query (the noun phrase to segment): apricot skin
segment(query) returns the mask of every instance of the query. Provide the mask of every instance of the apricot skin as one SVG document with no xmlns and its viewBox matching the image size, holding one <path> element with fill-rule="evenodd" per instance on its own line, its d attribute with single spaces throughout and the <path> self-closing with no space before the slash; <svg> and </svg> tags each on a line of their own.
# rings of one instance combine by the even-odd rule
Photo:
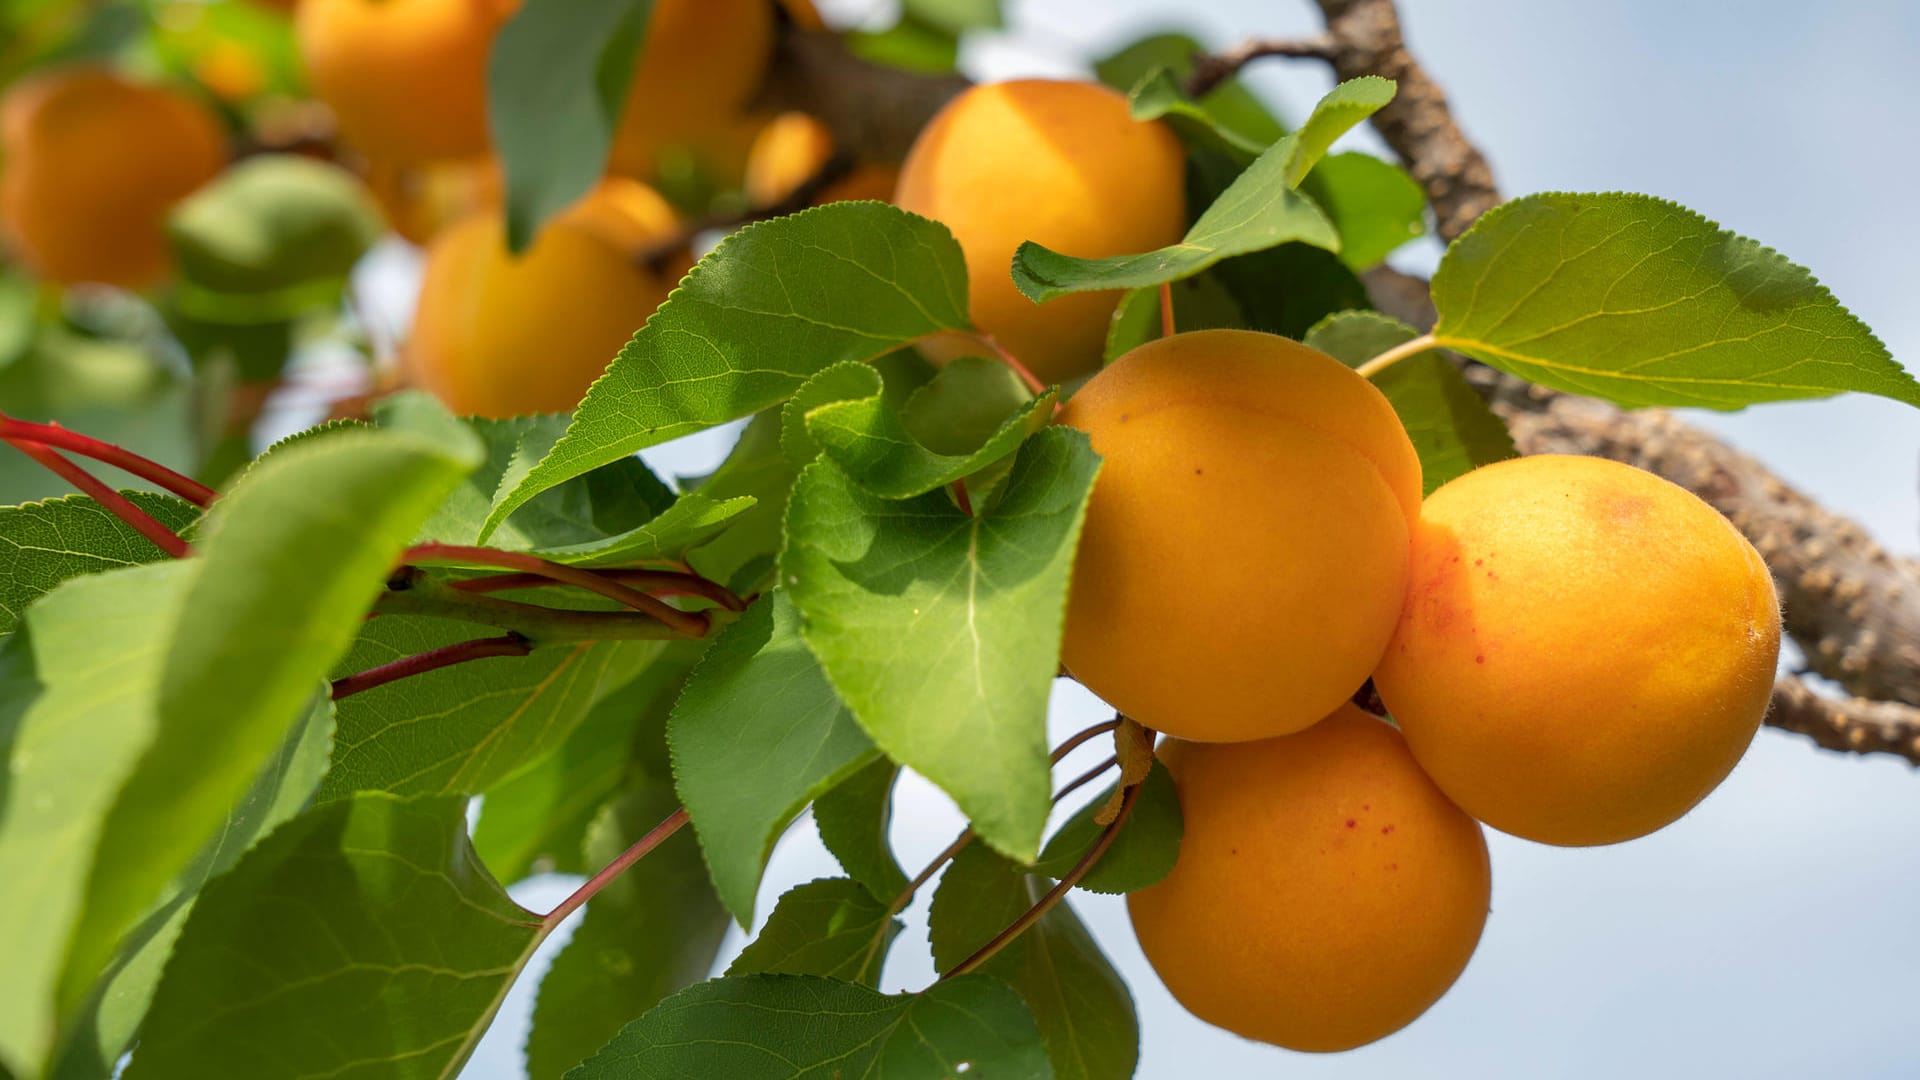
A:
<svg viewBox="0 0 1920 1080">
<path fill-rule="evenodd" d="M 226 160 L 225 137 L 217 119 L 193 99 L 163 87 L 136 84 L 104 69 L 82 67 L 50 71 L 15 84 L 0 100 L 0 229 L 10 249 L 39 276 L 64 283 L 95 282 L 134 288 L 151 284 L 165 276 L 171 262 L 163 227 L 170 207 L 219 173 Z"/>
<path fill-rule="evenodd" d="M 1129 909 L 1140 945 L 1169 991 L 1195 1016 L 1248 1038 L 1302 1051 L 1329 1052 L 1349 1049 L 1384 1037 L 1413 1021 L 1442 996 L 1464 970 L 1480 938 L 1490 902 L 1490 869 L 1483 831 L 1423 775 L 1392 727 L 1344 704 L 1325 719 L 1297 734 L 1229 746 L 1168 740 L 1159 751 L 1179 791 L 1185 829 L 1176 866 L 1166 879 L 1129 897 Z"/>
<path fill-rule="evenodd" d="M 974 87 L 950 102 L 920 134 L 902 166 L 895 205 L 946 224 L 959 242 L 967 262 L 972 319 L 979 330 L 992 334 L 1044 382 L 1062 382 L 1097 369 L 1118 291 L 1069 294 L 1038 306 L 1017 291 L 1009 271 L 1018 244 L 1029 239 L 1067 255 L 1099 257 L 1147 251 L 1179 241 L 1185 230 L 1184 153 L 1178 139 L 1161 123 L 1133 121 L 1125 97 L 1103 87 L 1079 82 L 1023 80 Z M 924 347 L 937 361 L 982 351 L 977 344 L 949 338 Z"/>
<path fill-rule="evenodd" d="M 677 282 L 679 267 L 655 273 L 641 269 L 634 255 L 649 242 L 674 233 L 675 217 L 661 196 L 635 181 L 614 178 L 549 224 L 519 259 L 506 252 L 503 223 L 498 213 L 472 216 L 444 231 L 431 245 L 413 328 L 402 358 L 408 380 L 436 394 L 457 413 L 494 417 L 570 410 Z"/>
<path fill-rule="evenodd" d="M 800 186 L 813 177 L 833 155 L 835 148 L 833 136 L 824 123 L 803 113 L 791 112 L 779 115 L 763 127 L 754 140 L 745 166 L 744 191 L 750 204 L 757 207 L 775 206 L 790 198 Z M 882 165 L 856 162 L 847 173 L 826 186 L 811 201 L 812 206 L 847 200 L 889 200 L 897 183 L 898 170 Z"/>
<path fill-rule="evenodd" d="M 479 155 L 489 147 L 486 113 L 487 57 L 496 33 L 518 7 L 518 0 L 302 0 L 296 11 L 296 32 L 301 55 L 316 95 L 330 107 L 346 140 L 371 157 L 384 162 L 407 163 Z"/>
<path fill-rule="evenodd" d="M 1771 578 L 1759 554 L 1722 516 L 1683 488 L 1631 466 L 1596 458 L 1543 455 L 1493 464 L 1450 482 L 1430 495 L 1413 535 L 1411 578 L 1403 617 L 1374 681 L 1422 766 L 1459 805 L 1488 825 L 1531 840 L 1570 846 L 1614 843 L 1651 833 L 1684 815 L 1726 777 L 1748 746 L 1769 702 L 1780 638 L 1779 608 Z"/>
<path fill-rule="evenodd" d="M 767 0 L 656 0 L 647 34 L 631 80 L 608 162 L 611 173 L 645 179 L 654 175 L 662 150 L 671 145 L 692 145 L 697 152 L 713 133 L 738 122 L 765 75 L 776 31 L 774 8 Z"/>
<path fill-rule="evenodd" d="M 1087 383 L 1060 413 L 1059 422 L 1087 431 L 1104 462 L 1089 503 L 1068 604 L 1062 658 L 1073 675 L 1106 701 L 1151 728 L 1194 741 L 1239 741 L 1295 732 L 1324 716 L 1363 684 L 1390 639 L 1405 593 L 1408 531 L 1422 492 L 1418 458 L 1389 402 L 1364 379 L 1326 355 L 1276 335 L 1213 329 L 1153 341 L 1127 354 Z"/>
</svg>

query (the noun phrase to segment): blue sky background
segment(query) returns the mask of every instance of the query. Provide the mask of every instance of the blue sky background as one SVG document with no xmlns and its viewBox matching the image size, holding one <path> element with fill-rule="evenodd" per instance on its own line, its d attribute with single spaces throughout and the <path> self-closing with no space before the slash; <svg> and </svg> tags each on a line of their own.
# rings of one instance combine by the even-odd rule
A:
<svg viewBox="0 0 1920 1080">
<path fill-rule="evenodd" d="M 1494 906 L 1479 953 L 1451 994 L 1412 1027 L 1375 1045 L 1334 1057 L 1300 1055 L 1246 1042 L 1191 1019 L 1161 988 L 1139 952 L 1118 899 L 1076 894 L 1073 903 L 1132 985 L 1142 1018 L 1142 1077 L 1438 1078 L 1920 1077 L 1920 774 L 1897 761 L 1856 759 L 1819 751 L 1800 738 L 1764 730 L 1735 774 L 1693 814 L 1651 838 L 1607 849 L 1557 850 L 1492 834 Z M 1542 190 L 1632 190 L 1673 198 L 1810 266 L 1911 368 L 1920 362 L 1920 219 L 1911 194 L 1920 170 L 1914 114 L 1920 103 L 1920 5 L 1904 0 L 1728 3 L 1402 0 L 1410 44 L 1442 84 L 1509 195 Z M 1904 554 L 1920 553 L 1920 413 L 1877 399 L 1850 397 L 1696 417 Z M 1215 43 L 1319 29 L 1306 0 L 1007 0 L 1014 26 L 970 48 L 965 62 L 976 77 L 1080 74 L 1085 62 L 1152 28 L 1181 27 Z M 895 840 L 904 864 L 919 866 L 963 824 L 943 795 L 910 777 L 897 794 Z M 548 960 L 531 967 L 464 1075 L 473 1080 L 516 1077 L 531 993 Z M 787 886 L 839 871 L 804 820 L 777 849 L 759 905 L 764 913 Z M 1269 60 L 1254 80 L 1289 116 L 1302 116 L 1331 80 L 1313 65 Z M 885 985 L 909 989 L 929 982 L 922 904 L 895 946 Z M 1107 714 L 1085 691 L 1064 684 L 1055 696 L 1055 739 Z M 649 454 L 666 471 L 699 472 L 725 445 L 712 437 Z M 549 878 L 514 890 L 529 907 L 551 907 L 575 882 Z M 1430 269 L 1438 248 L 1425 244 L 1395 258 L 1406 269 Z M 822 6 L 855 17 L 884 10 L 864 0 Z M 745 939 L 736 930 L 720 968 Z"/>
</svg>

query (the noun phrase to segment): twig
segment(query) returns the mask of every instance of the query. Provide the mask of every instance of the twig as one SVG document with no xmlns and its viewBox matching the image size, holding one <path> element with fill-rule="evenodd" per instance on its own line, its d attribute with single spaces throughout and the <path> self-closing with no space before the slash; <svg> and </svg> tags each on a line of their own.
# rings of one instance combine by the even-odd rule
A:
<svg viewBox="0 0 1920 1080">
<path fill-rule="evenodd" d="M 0 412 L 0 438 L 15 443 L 35 443 L 66 450 L 113 466 L 156 485 L 203 508 L 210 505 L 218 496 L 217 492 L 203 484 L 132 451 L 68 429 L 56 423 L 42 424 L 21 420 Z"/>
<path fill-rule="evenodd" d="M 1383 352 L 1355 368 L 1357 374 L 1370 379 L 1396 362 L 1430 349 L 1434 348 L 1434 337 L 1430 334 L 1423 334 Z"/>
<path fill-rule="evenodd" d="M 642 613 L 630 611 L 590 611 L 554 608 L 462 592 L 430 579 L 417 569 L 408 568 L 390 578 L 387 589 L 377 598 L 373 615 L 407 615 L 454 620 L 513 631 L 536 647 L 567 642 L 627 640 L 657 640 L 681 637 L 677 631 Z"/>
<path fill-rule="evenodd" d="M 594 571 L 565 565 L 531 555 L 481 547 L 430 542 L 413 546 L 402 555 L 403 563 L 443 563 L 490 566 L 534 574 L 558 583 L 578 586 L 618 602 L 652 617 L 685 637 L 700 638 L 706 636 L 710 623 L 703 613 L 681 611 L 655 598 Z"/>
<path fill-rule="evenodd" d="M 517 634 L 510 633 L 501 637 L 476 639 L 451 644 L 406 657 L 335 680 L 331 684 L 331 699 L 335 701 L 408 677 L 470 661 L 491 657 L 527 655 L 531 650 L 530 644 Z"/>
<path fill-rule="evenodd" d="M 1238 74 L 1243 67 L 1254 60 L 1267 57 L 1303 58 L 1325 60 L 1332 59 L 1335 44 L 1331 36 L 1323 34 L 1304 38 L 1288 39 L 1253 39 L 1218 54 L 1203 53 L 1193 58 L 1193 69 L 1185 88 L 1189 96 L 1197 99 L 1203 97 L 1224 82 Z"/>
<path fill-rule="evenodd" d="M 1920 767 L 1920 710 L 1903 704 L 1821 696 L 1797 678 L 1783 678 L 1776 683 L 1766 725 L 1808 736 L 1822 748 L 1859 754 L 1884 753 L 1899 756 Z"/>
<path fill-rule="evenodd" d="M 733 612 L 745 611 L 746 604 L 739 596 L 722 586 L 696 574 L 672 571 L 626 568 L 612 568 L 593 571 L 602 577 L 640 589 L 654 596 L 681 596 L 705 598 Z M 554 580 L 541 574 L 517 572 L 451 581 L 449 587 L 464 592 L 479 594 L 553 586 Z"/>
<path fill-rule="evenodd" d="M 597 873 L 541 919 L 543 931 L 549 931 L 582 906 L 625 871 L 661 844 L 689 821 L 687 809 L 681 807 L 651 830 L 625 852 Z"/>
<path fill-rule="evenodd" d="M 183 539 L 111 487 L 89 473 L 83 468 L 41 443 L 7 438 L 8 443 L 35 460 L 93 499 L 164 552 L 176 559 L 191 555 L 191 548 Z"/>
<path fill-rule="evenodd" d="M 1075 749 L 1094 738 L 1117 729 L 1123 721 L 1117 716 L 1113 719 L 1097 723 L 1079 731 L 1065 740 L 1050 753 L 1050 763 L 1057 764 Z"/>
<path fill-rule="evenodd" d="M 1118 755 L 1112 755 L 1102 762 L 1073 779 L 1054 794 L 1053 799 L 1056 803 L 1080 788 L 1104 775 L 1108 771 L 1118 764 Z"/>
</svg>

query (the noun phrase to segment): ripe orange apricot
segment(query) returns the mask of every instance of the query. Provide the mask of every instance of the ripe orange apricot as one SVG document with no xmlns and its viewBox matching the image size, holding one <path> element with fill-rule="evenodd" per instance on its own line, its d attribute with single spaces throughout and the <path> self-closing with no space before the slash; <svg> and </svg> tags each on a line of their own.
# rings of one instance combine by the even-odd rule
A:
<svg viewBox="0 0 1920 1080">
<path fill-rule="evenodd" d="M 395 232 L 413 243 L 424 246 L 444 228 L 475 213 L 500 207 L 504 191 L 504 181 L 498 161 L 489 155 L 476 158 L 406 164 L 370 162 L 366 172 L 366 184 Z"/>
<path fill-rule="evenodd" d="M 1087 432 L 1104 461 L 1089 504 L 1070 592 L 1062 659 L 1072 674 L 1109 703 L 1153 729 L 1198 741 L 1245 741 L 1296 731 L 1318 720 L 1365 683 L 1391 636 L 1405 593 L 1408 534 L 1420 504 L 1421 476 L 1418 458 L 1390 404 L 1370 383 L 1336 360 L 1287 338 L 1247 331 L 1210 329 L 1156 340 L 1132 350 L 1087 383 L 1068 403 L 1058 420 Z"/>
<path fill-rule="evenodd" d="M 165 275 L 170 262 L 163 224 L 169 207 L 218 174 L 227 158 L 224 135 L 217 118 L 193 99 L 167 88 L 133 83 L 106 69 L 86 67 L 50 71 L 16 83 L 0 101 L 0 233 L 25 264 L 42 277 L 59 282 L 97 282 L 129 287 L 147 286 Z"/>
<path fill-rule="evenodd" d="M 1300 733 L 1230 746 L 1168 740 L 1159 751 L 1179 793 L 1185 826 L 1177 863 L 1165 880 L 1129 896 L 1128 906 L 1140 945 L 1167 988 L 1193 1015 L 1246 1037 L 1301 1051 L 1336 1052 L 1377 1040 L 1409 1024 L 1439 999 L 1463 972 L 1480 938 L 1489 906 L 1490 868 L 1483 831 L 1419 770 L 1397 731 L 1348 704 Z"/>
<path fill-rule="evenodd" d="M 744 191 L 750 204 L 757 207 L 780 205 L 825 165 L 835 152 L 834 137 L 824 123 L 804 113 L 791 112 L 779 115 L 763 127 L 754 140 L 746 165 Z M 841 178 L 827 185 L 810 202 L 815 206 L 837 201 L 869 199 L 890 200 L 898 178 L 898 169 L 867 163 L 857 163 Z"/>
<path fill-rule="evenodd" d="M 649 242 L 674 234 L 677 219 L 662 197 L 637 181 L 616 178 L 606 181 L 579 204 L 554 219 L 517 259 L 506 252 L 503 222 L 498 214 L 475 215 L 444 231 L 431 245 L 411 336 L 403 353 L 403 367 L 410 381 L 436 394 L 458 413 L 495 417 L 570 410 L 672 289 L 684 264 L 655 273 L 642 268 L 634 256 Z"/>
<path fill-rule="evenodd" d="M 330 107 L 346 140 L 371 157 L 387 162 L 402 163 L 478 155 L 489 147 L 486 117 L 487 56 L 496 33 L 518 7 L 520 0 L 303 0 L 296 11 L 296 31 L 301 55 L 316 95 Z"/>
<path fill-rule="evenodd" d="M 656 0 L 645 40 L 635 68 L 612 145 L 609 167 L 616 174 L 648 179 L 655 172 L 662 150 L 671 145 L 698 144 L 703 134 L 726 127 L 743 113 L 765 74 L 774 43 L 775 15 L 770 0 Z"/>
<path fill-rule="evenodd" d="M 1780 615 L 1772 580 L 1760 555 L 1722 516 L 1691 493 L 1643 470 L 1597 458 L 1543 455 L 1488 465 L 1442 486 L 1428 498 L 1413 534 L 1411 580 L 1400 625 L 1374 680 L 1422 766 L 1459 806 L 1489 825 L 1524 838 L 1560 845 L 1607 844 L 1648 834 L 1681 817 L 1726 777 L 1748 746 L 1769 702 L 1779 645 Z"/>
<path fill-rule="evenodd" d="M 1017 291 L 1010 276 L 1011 259 L 1020 242 L 1031 240 L 1071 256 L 1100 257 L 1146 251 L 1179 241 L 1185 229 L 1184 153 L 1176 136 L 1161 123 L 1133 121 L 1125 97 L 1101 86 L 1080 82 L 1023 80 L 973 87 L 949 103 L 919 135 L 902 166 L 896 205 L 946 224 L 959 242 L 967 262 L 972 318 L 1045 382 L 1062 382 L 1096 369 L 1119 292 L 1074 293 L 1037 306 Z M 947 338 L 923 348 L 938 360 L 980 351 L 979 346 Z"/>
</svg>

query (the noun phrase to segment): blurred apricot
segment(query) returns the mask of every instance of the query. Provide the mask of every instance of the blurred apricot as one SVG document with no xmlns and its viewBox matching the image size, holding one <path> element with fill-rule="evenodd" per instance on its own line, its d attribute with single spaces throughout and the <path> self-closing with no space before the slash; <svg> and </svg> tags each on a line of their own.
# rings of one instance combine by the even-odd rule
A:
<svg viewBox="0 0 1920 1080">
<path fill-rule="evenodd" d="M 671 146 L 697 144 L 703 135 L 725 128 L 740 119 L 764 76 L 774 43 L 775 15 L 770 0 L 657 0 L 624 104 L 610 155 L 610 172 L 648 179 L 659 165 L 661 152 Z M 751 134 L 740 140 L 741 160 Z"/>
<path fill-rule="evenodd" d="M 822 122 L 804 113 L 792 112 L 779 115 L 761 129 L 754 142 L 746 165 L 744 190 L 750 204 L 757 207 L 777 206 L 788 200 L 832 158 L 835 148 L 832 133 Z M 826 185 L 809 201 L 812 206 L 838 201 L 864 199 L 889 200 L 899 177 L 897 168 L 857 162 L 842 176 Z"/>
<path fill-rule="evenodd" d="M 135 288 L 164 277 L 170 265 L 163 223 L 170 207 L 219 173 L 227 157 L 224 133 L 217 118 L 194 98 L 165 87 L 135 83 L 103 68 L 79 67 L 47 71 L 18 82 L 0 98 L 0 232 L 22 261 L 38 275 L 60 282 L 97 282 Z"/>
<path fill-rule="evenodd" d="M 489 155 L 468 159 L 403 165 L 381 162 L 370 163 L 366 176 L 367 185 L 395 233 L 416 244 L 425 246 L 442 229 L 477 212 L 500 207 L 504 194 L 504 183 L 498 161 Z"/>
</svg>

